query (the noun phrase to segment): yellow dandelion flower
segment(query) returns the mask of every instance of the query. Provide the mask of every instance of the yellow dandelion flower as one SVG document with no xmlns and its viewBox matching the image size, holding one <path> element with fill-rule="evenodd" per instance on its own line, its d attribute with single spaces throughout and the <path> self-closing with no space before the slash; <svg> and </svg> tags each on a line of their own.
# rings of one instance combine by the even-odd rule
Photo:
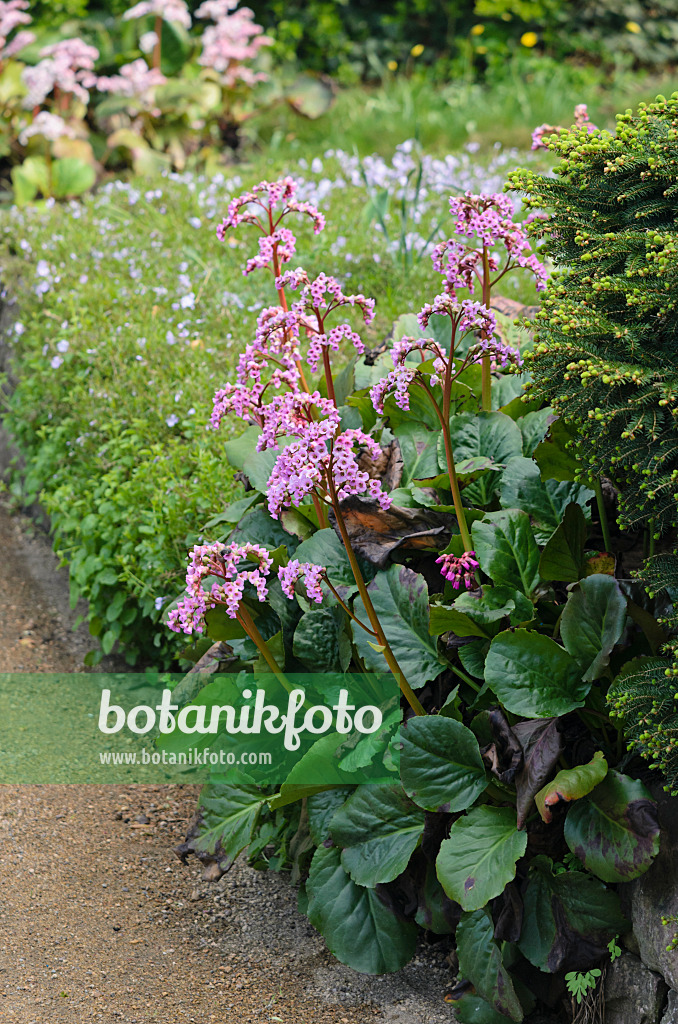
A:
<svg viewBox="0 0 678 1024">
<path fill-rule="evenodd" d="M 532 48 L 536 45 L 538 41 L 538 37 L 536 33 L 531 31 L 527 31 L 520 38 L 520 43 L 524 46 L 528 48 Z"/>
<path fill-rule="evenodd" d="M 639 34 L 641 31 L 641 26 L 637 22 L 633 21 L 628 21 L 625 26 L 628 31 L 634 34 Z"/>
<path fill-rule="evenodd" d="M 410 51 L 411 56 L 415 57 L 419 57 L 424 51 L 424 44 L 415 44 Z"/>
<path fill-rule="evenodd" d="M 398 66 L 398 62 L 394 60 L 390 60 L 387 64 L 387 68 L 391 71 L 393 71 L 397 70 Z"/>
<path fill-rule="evenodd" d="M 483 34 L 485 30 L 485 26 L 481 24 L 477 24 L 472 27 L 470 31 L 472 36 L 477 36 Z"/>
</svg>

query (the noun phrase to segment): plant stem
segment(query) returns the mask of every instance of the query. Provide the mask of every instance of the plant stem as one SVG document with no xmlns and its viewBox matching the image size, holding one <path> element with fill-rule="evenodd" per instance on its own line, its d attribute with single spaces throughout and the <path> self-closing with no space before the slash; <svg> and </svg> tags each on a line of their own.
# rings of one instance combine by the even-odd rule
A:
<svg viewBox="0 0 678 1024">
<path fill-rule="evenodd" d="M 157 39 L 153 49 L 152 62 L 153 68 L 159 70 L 161 65 L 161 49 L 162 27 L 162 15 L 157 15 L 155 19 L 154 29 Z"/>
<path fill-rule="evenodd" d="M 317 495 L 312 491 L 312 498 L 314 507 L 318 518 L 319 526 L 321 529 L 325 529 L 329 527 L 329 522 L 324 507 L 323 503 Z"/>
<path fill-rule="evenodd" d="M 328 397 L 336 407 L 337 406 L 334 387 L 329 354 L 329 350 L 325 344 L 322 348 L 322 354 Z"/>
<path fill-rule="evenodd" d="M 456 666 L 450 663 L 450 669 L 463 681 L 468 685 L 477 693 L 479 693 L 481 689 L 481 685 L 475 682 L 471 677 Z"/>
<path fill-rule="evenodd" d="M 283 672 L 255 624 L 250 612 L 241 601 L 237 614 L 237 618 L 247 634 L 260 652 L 269 667 L 281 683 L 285 690 L 290 693 L 292 689 Z"/>
<path fill-rule="evenodd" d="M 482 356 L 481 364 L 482 368 L 482 391 L 481 406 L 483 411 L 491 411 L 492 407 L 491 390 L 492 381 L 491 370 L 491 357 L 488 353 Z M 491 298 L 491 288 L 489 262 L 487 247 L 484 244 L 482 257 L 483 267 L 482 296 L 483 303 L 489 310 Z"/>
<path fill-rule="evenodd" d="M 439 407 L 431 390 L 424 380 L 420 377 L 419 382 L 429 396 L 442 427 L 446 459 L 450 481 L 450 487 L 461 536 L 466 551 L 472 550 L 472 542 L 466 519 L 454 463 L 454 455 L 452 449 L 451 438 L 449 426 L 449 419 L 446 421 Z"/>
<path fill-rule="evenodd" d="M 416 715 L 426 715 L 425 710 L 409 685 L 393 653 L 377 616 L 365 583 L 344 522 L 334 482 L 330 477 L 328 485 L 339 531 L 344 544 L 358 590 L 372 627 L 380 645 L 384 648 L 382 652 L 388 666 L 396 678 L 401 690 Z"/>
<path fill-rule="evenodd" d="M 377 634 L 371 629 L 358 619 L 341 597 L 327 576 L 324 576 L 324 581 L 339 604 L 350 618 L 365 631 L 376 637 Z"/>
<path fill-rule="evenodd" d="M 611 553 L 611 540 L 608 520 L 603 498 L 602 488 L 599 476 L 596 476 L 593 482 L 602 533 L 606 552 Z"/>
<path fill-rule="evenodd" d="M 280 266 L 277 251 L 277 242 L 273 247 L 273 269 L 275 281 L 280 277 Z M 302 387 L 305 392 L 310 393 L 310 392 L 300 360 L 296 360 L 296 367 L 299 374 Z M 276 288 L 280 304 L 285 313 L 289 309 L 284 288 Z M 269 207 L 268 213 L 270 234 L 274 233 L 275 228 L 272 215 L 272 211 Z M 287 328 L 285 332 L 287 335 Z"/>
</svg>

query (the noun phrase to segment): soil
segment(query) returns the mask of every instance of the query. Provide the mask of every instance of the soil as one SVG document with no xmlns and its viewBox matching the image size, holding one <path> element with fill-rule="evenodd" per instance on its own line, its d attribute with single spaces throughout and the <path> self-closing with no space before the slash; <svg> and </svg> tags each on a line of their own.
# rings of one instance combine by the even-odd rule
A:
<svg viewBox="0 0 678 1024">
<path fill-rule="evenodd" d="M 421 947 L 414 961 L 395 975 L 367 978 L 339 964 L 296 906 L 296 891 L 284 876 L 253 871 L 242 858 L 217 884 L 202 881 L 198 864 L 182 865 L 172 851 L 184 838 L 198 792 L 193 786 L 2 785 L 0 793 L 0 1021 L 15 1024 L 152 1024 L 210 1024 L 370 1024 L 438 1024 L 455 1019 L 442 997 L 451 980 L 446 942 Z M 80 609 L 69 611 L 66 573 L 58 569 L 46 536 L 34 522 L 0 509 L 0 672 L 82 672 L 84 654 L 93 646 L 85 625 L 72 629 Z M 113 658 L 103 668 L 119 668 Z"/>
</svg>

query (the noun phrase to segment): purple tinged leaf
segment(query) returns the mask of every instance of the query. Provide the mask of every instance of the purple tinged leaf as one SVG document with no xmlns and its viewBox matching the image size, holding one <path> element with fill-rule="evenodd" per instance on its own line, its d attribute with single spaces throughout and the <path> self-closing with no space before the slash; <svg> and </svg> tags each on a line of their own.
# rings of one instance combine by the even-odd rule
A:
<svg viewBox="0 0 678 1024">
<path fill-rule="evenodd" d="M 522 747 L 524 755 L 524 766 L 515 779 L 517 795 L 517 828 L 522 829 L 532 806 L 535 795 L 546 783 L 563 750 L 563 742 L 556 718 L 519 722 L 513 727 L 513 731 Z"/>
</svg>

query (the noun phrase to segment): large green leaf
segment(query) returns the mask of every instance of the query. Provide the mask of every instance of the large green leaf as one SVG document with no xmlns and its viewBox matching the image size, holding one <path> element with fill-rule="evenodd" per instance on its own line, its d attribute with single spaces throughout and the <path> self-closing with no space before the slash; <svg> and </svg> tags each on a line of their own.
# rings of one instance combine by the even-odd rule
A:
<svg viewBox="0 0 678 1024">
<path fill-rule="evenodd" d="M 529 596 L 539 584 L 539 551 L 531 527 L 528 515 L 524 512 L 512 509 L 487 514 L 482 521 L 474 523 L 472 529 L 474 549 L 482 570 L 496 583 L 520 590 Z"/>
<path fill-rule="evenodd" d="M 203 788 L 198 804 L 196 820 L 184 843 L 177 851 L 184 860 L 189 853 L 195 854 L 204 864 L 216 864 L 222 872 L 228 870 L 238 855 L 249 844 L 260 811 L 267 798 L 257 786 L 221 785 L 209 784 Z"/>
<path fill-rule="evenodd" d="M 545 435 L 548 425 L 547 421 L 552 414 L 550 408 L 546 407 L 529 413 L 520 417 L 517 421 L 523 440 L 523 455 L 530 458 L 538 444 L 542 441 Z"/>
<path fill-rule="evenodd" d="M 459 462 L 477 456 L 486 456 L 501 464 L 507 463 L 511 458 L 522 454 L 522 437 L 519 428 L 511 418 L 500 412 L 481 412 L 476 414 L 470 413 L 463 413 L 452 417 L 450 421 L 450 431 L 455 462 Z"/>
<path fill-rule="evenodd" d="M 161 30 L 161 69 L 164 75 L 170 77 L 176 74 L 187 60 L 192 48 L 191 40 L 185 28 L 180 23 L 163 20 Z"/>
<path fill-rule="evenodd" d="M 96 180 L 96 173 L 94 167 L 89 163 L 77 157 L 65 157 L 52 162 L 52 194 L 57 198 L 75 197 L 89 190 L 94 184 Z"/>
<path fill-rule="evenodd" d="M 450 431 L 455 464 L 479 456 L 484 456 L 492 459 L 494 463 L 504 465 L 513 457 L 522 455 L 522 436 L 516 423 L 503 412 L 462 413 L 451 418 Z M 477 505 L 487 505 L 491 500 L 501 476 L 501 471 L 486 473 L 474 483 L 471 500 Z M 445 460 L 439 458 L 440 468 L 446 469 Z"/>
<path fill-rule="evenodd" d="M 453 1007 L 456 1020 L 463 1024 L 504 1024 L 512 1018 L 498 1012 L 485 1000 L 474 994 L 472 988 L 464 993 L 459 1000 L 455 1000 Z"/>
<path fill-rule="evenodd" d="M 462 637 L 475 636 L 490 638 L 498 632 L 504 619 L 512 626 L 532 619 L 534 614 L 533 605 L 521 592 L 505 586 L 483 586 L 481 597 L 476 597 L 467 592 L 455 600 L 451 608 L 443 605 L 432 604 L 430 611 L 430 630 L 432 635 L 437 635 L 450 630 Z"/>
<path fill-rule="evenodd" d="M 438 465 L 437 444 L 440 431 L 436 432 L 427 429 L 422 423 L 408 421 L 399 425 L 394 431 L 399 443 L 403 460 L 403 474 L 401 486 L 406 486 L 414 480 L 428 478 L 436 476 L 438 472 Z"/>
<path fill-rule="evenodd" d="M 272 551 L 284 545 L 290 553 L 294 552 L 298 544 L 298 538 L 284 530 L 280 522 L 272 518 L 265 508 L 256 508 L 243 515 L 238 524 L 230 533 L 228 538 L 230 542 L 236 541 L 240 544 L 252 543 L 261 545 Z"/>
<path fill-rule="evenodd" d="M 413 717 L 401 730 L 401 781 L 407 793 L 424 809 L 457 812 L 469 808 L 486 788 L 487 779 L 477 740 L 471 730 L 452 718 L 439 716 Z"/>
<path fill-rule="evenodd" d="M 421 687 L 426 681 L 435 679 L 447 664 L 438 653 L 436 641 L 429 635 L 429 602 L 427 585 L 424 577 L 401 565 L 392 565 L 387 572 L 379 572 L 368 588 L 374 608 L 393 652 L 409 684 L 415 689 Z M 385 662 L 382 654 L 374 648 L 375 639 L 357 624 L 352 623 L 353 636 L 356 647 L 367 668 L 377 671 L 385 671 Z M 360 621 L 369 626 L 369 620 L 361 598 L 355 598 L 354 612 Z"/>
<path fill-rule="evenodd" d="M 340 607 L 322 607 L 311 609 L 302 616 L 294 632 L 293 649 L 294 656 L 311 671 L 328 673 L 347 670 L 351 658 L 351 644 L 345 630 L 347 616 Z"/>
<path fill-rule="evenodd" d="M 461 909 L 457 903 L 449 899 L 443 889 L 437 877 L 434 864 L 428 861 L 423 880 L 417 890 L 418 904 L 415 920 L 421 927 L 439 935 L 454 934 L 458 923 Z"/>
<path fill-rule="evenodd" d="M 436 861 L 438 878 L 449 897 L 455 900 L 467 911 L 478 910 L 503 891 L 506 885 L 515 877 L 517 860 L 524 855 L 527 844 L 527 834 L 516 827 L 515 810 L 506 807 L 478 806 L 452 824 L 449 838 L 443 841 Z"/>
<path fill-rule="evenodd" d="M 585 575 L 584 551 L 588 530 L 585 516 L 579 504 L 572 502 L 565 508 L 563 519 L 547 542 L 541 554 L 539 565 L 539 572 L 542 578 L 566 583 L 575 582 Z"/>
<path fill-rule="evenodd" d="M 285 92 L 285 98 L 292 108 L 299 114 L 311 120 L 319 118 L 329 110 L 334 100 L 334 92 L 329 80 L 308 74 L 300 74 Z"/>
<path fill-rule="evenodd" d="M 393 880 L 405 870 L 422 834 L 424 825 L 424 811 L 411 801 L 399 784 L 387 785 L 367 785 L 358 787 L 333 817 L 330 830 L 335 844 L 343 849 L 340 862 L 354 881 L 369 888 Z"/>
<path fill-rule="evenodd" d="M 581 581 L 576 589 L 570 592 L 561 620 L 560 631 L 565 648 L 575 659 L 584 673 L 583 678 L 591 682 L 601 676 L 609 663 L 609 657 L 624 628 L 627 611 L 626 600 L 617 581 L 611 576 L 604 574 L 594 574 Z"/>
<path fill-rule="evenodd" d="M 312 794 L 307 798 L 307 809 L 310 835 L 317 846 L 322 845 L 329 837 L 329 831 L 332 818 L 354 790 L 348 787 L 339 787 Z"/>
<path fill-rule="evenodd" d="M 312 862 L 306 888 L 309 902 L 307 911 L 310 922 L 324 937 L 330 950 L 337 959 L 361 973 L 380 974 L 399 970 L 413 957 L 416 948 L 417 924 L 399 919 L 380 898 L 376 890 L 357 885 L 343 868 L 339 849 L 323 847 L 317 849 Z"/>
<path fill-rule="evenodd" d="M 601 750 L 597 751 L 590 762 L 568 769 L 563 769 L 545 786 L 535 794 L 535 802 L 543 821 L 549 823 L 552 819 L 552 808 L 558 804 L 579 800 L 594 789 L 605 777 L 609 768 Z"/>
<path fill-rule="evenodd" d="M 327 575 L 334 586 L 343 586 L 356 587 L 354 578 L 345 548 L 334 530 L 327 528 L 316 532 L 307 540 L 301 543 L 295 552 L 295 557 L 301 562 L 308 562 L 324 566 L 327 571 Z M 375 568 L 362 558 L 357 557 L 364 580 L 370 581 L 376 572 Z"/>
<path fill-rule="evenodd" d="M 553 973 L 567 966 L 570 970 L 586 970 L 605 954 L 607 945 L 611 938 L 627 929 L 628 925 L 621 912 L 618 897 L 602 883 L 581 871 L 564 871 L 554 875 L 552 862 L 546 857 L 538 856 L 532 861 L 528 883 L 524 896 L 524 927 L 518 944 L 521 952 L 531 963 L 542 971 Z"/>
<path fill-rule="evenodd" d="M 561 417 L 553 420 L 549 427 L 548 436 L 534 449 L 533 456 L 540 470 L 542 479 L 554 479 L 560 481 L 573 481 L 582 468 L 580 462 L 576 457 L 573 450 L 576 444 L 577 436 L 576 428 L 572 425 L 567 423 Z"/>
<path fill-rule="evenodd" d="M 570 808 L 565 823 L 565 839 L 571 851 L 577 855 L 587 869 L 605 882 L 626 882 L 644 873 L 649 867 L 659 850 L 659 829 L 656 805 L 643 783 L 611 770 L 603 781 L 584 799 Z"/>
<path fill-rule="evenodd" d="M 539 543 L 545 543 L 560 524 L 566 507 L 573 502 L 579 505 L 585 513 L 588 512 L 588 503 L 594 496 L 594 492 L 582 485 L 576 483 L 562 482 L 550 479 L 542 480 L 539 468 L 532 459 L 520 456 L 509 461 L 502 474 L 500 486 L 500 497 L 502 506 L 506 508 L 520 508 L 532 518 L 535 537 Z"/>
<path fill-rule="evenodd" d="M 463 914 L 457 930 L 456 937 L 460 974 L 472 983 L 478 995 L 488 1003 L 496 1012 L 517 1022 L 523 1020 L 523 1010 L 516 994 L 510 974 L 503 965 L 501 951 L 494 939 L 494 925 L 488 911 L 479 909 L 474 912 Z M 482 1023 L 488 1019 L 482 1017 L 473 1018 Z"/>
<path fill-rule="evenodd" d="M 562 715 L 582 706 L 591 684 L 581 679 L 581 672 L 575 660 L 551 638 L 525 629 L 501 632 L 492 642 L 485 663 L 485 680 L 507 710 L 527 718 L 542 718 Z"/>
</svg>

